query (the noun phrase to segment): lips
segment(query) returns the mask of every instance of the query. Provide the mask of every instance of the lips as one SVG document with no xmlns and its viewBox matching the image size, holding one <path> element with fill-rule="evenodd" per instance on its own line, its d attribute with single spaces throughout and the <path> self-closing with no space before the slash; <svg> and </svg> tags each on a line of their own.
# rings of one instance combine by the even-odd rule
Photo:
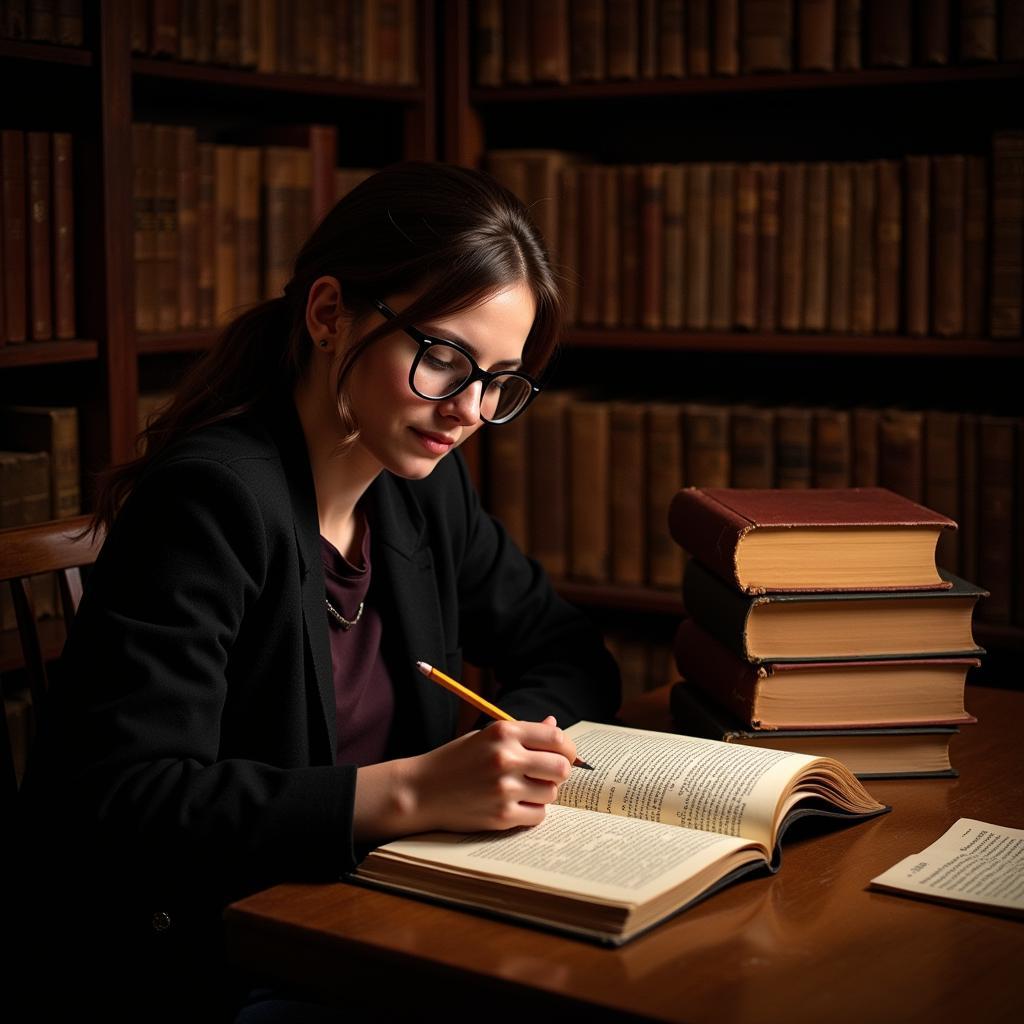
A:
<svg viewBox="0 0 1024 1024">
<path fill-rule="evenodd" d="M 438 455 L 442 455 L 446 453 L 454 446 L 456 439 L 444 435 L 420 430 L 416 428 L 411 428 L 413 432 L 426 450 L 432 454 Z"/>
</svg>

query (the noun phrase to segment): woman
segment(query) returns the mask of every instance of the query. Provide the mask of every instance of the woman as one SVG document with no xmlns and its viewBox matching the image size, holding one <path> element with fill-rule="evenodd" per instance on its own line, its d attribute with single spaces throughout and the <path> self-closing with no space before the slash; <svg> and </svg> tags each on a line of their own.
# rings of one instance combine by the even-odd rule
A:
<svg viewBox="0 0 1024 1024">
<path fill-rule="evenodd" d="M 618 703 L 617 672 L 593 628 L 554 594 L 543 574 L 481 509 L 456 448 L 488 421 L 496 428 L 525 411 L 560 330 L 557 289 L 538 234 L 518 200 L 482 173 L 441 165 L 403 164 L 375 174 L 337 204 L 301 249 L 286 293 L 239 316 L 186 380 L 169 409 L 148 428 L 146 455 L 110 473 L 99 493 L 96 519 L 110 530 L 66 646 L 48 720 L 22 789 L 27 833 L 60 858 L 45 876 L 57 907 L 66 907 L 67 841 L 73 836 L 75 911 L 88 928 L 71 939 L 75 955 L 94 953 L 83 975 L 148 1007 L 229 1005 L 219 919 L 227 902 L 285 879 L 333 880 L 354 866 L 365 846 L 427 829 L 505 828 L 539 822 L 576 753 L 557 726 L 613 715 Z M 459 676 L 463 657 L 496 670 L 500 705 L 516 718 L 455 739 L 459 701 L 414 670 L 419 659 Z"/>
</svg>

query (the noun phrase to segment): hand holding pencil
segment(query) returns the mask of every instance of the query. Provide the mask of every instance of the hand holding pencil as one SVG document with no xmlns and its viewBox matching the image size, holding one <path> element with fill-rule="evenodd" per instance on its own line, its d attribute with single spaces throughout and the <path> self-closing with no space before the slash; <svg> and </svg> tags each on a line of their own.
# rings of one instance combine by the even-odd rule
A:
<svg viewBox="0 0 1024 1024">
<path fill-rule="evenodd" d="M 455 694 L 478 710 L 494 719 L 499 720 L 516 721 L 513 717 L 486 700 L 478 694 L 454 680 L 438 669 L 422 661 L 416 661 L 416 667 L 422 674 Z M 593 770 L 591 766 L 577 757 L 573 762 L 573 766 L 589 770 Z"/>
</svg>

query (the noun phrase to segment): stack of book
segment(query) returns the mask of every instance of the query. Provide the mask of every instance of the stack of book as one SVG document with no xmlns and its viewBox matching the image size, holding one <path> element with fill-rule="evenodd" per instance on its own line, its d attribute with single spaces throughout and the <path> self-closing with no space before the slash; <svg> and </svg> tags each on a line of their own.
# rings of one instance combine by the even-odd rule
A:
<svg viewBox="0 0 1024 1024">
<path fill-rule="evenodd" d="M 941 533 L 956 526 L 952 520 L 883 488 L 792 491 L 767 489 L 685 488 L 672 499 L 668 521 L 673 538 L 690 556 L 684 575 L 683 598 L 687 616 L 675 635 L 675 662 L 684 680 L 672 688 L 672 714 L 682 732 L 743 744 L 836 757 L 861 777 L 956 775 L 949 756 L 950 739 L 963 724 L 976 722 L 964 705 L 966 676 L 983 652 L 972 635 L 972 610 L 986 591 L 936 566 L 935 551 Z"/>
</svg>

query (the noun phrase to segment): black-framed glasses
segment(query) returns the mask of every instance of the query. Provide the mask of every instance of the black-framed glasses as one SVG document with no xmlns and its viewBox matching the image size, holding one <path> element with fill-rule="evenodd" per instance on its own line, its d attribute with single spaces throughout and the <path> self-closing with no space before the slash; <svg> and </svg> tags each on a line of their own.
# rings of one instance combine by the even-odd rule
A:
<svg viewBox="0 0 1024 1024">
<path fill-rule="evenodd" d="M 419 345 L 410 369 L 409 386 L 418 397 L 433 401 L 450 399 L 465 390 L 478 380 L 483 382 L 480 401 L 480 418 L 488 423 L 499 424 L 508 422 L 523 412 L 540 391 L 539 385 L 527 374 L 515 371 L 483 371 L 469 352 L 454 342 L 430 337 L 411 325 L 402 330 Z M 398 316 L 379 299 L 374 305 L 387 319 L 394 319 Z"/>
</svg>

